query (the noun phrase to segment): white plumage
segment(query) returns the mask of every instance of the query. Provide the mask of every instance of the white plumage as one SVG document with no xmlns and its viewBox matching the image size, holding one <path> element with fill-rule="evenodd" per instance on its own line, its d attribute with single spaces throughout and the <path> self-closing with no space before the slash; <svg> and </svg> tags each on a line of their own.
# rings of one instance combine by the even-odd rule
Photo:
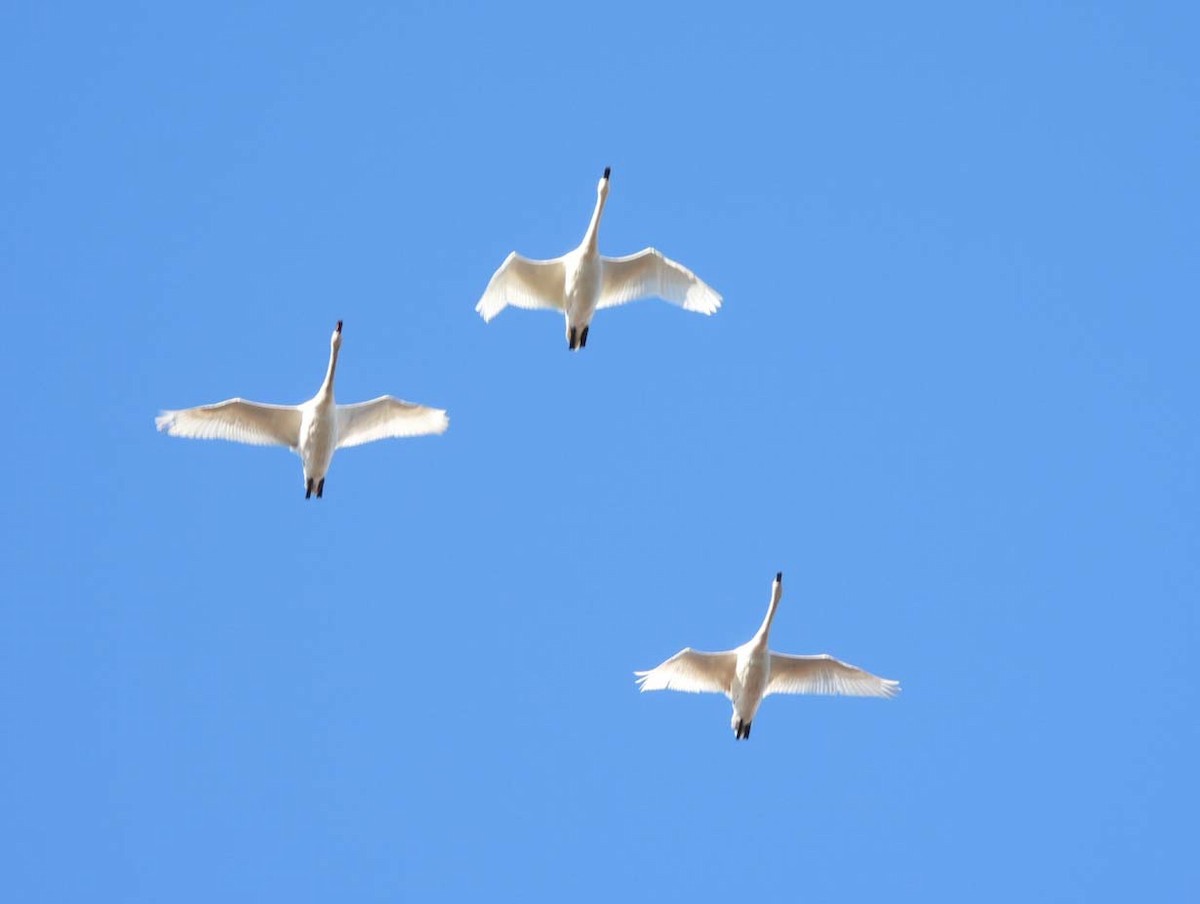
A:
<svg viewBox="0 0 1200 904">
<path fill-rule="evenodd" d="M 278 445 L 290 448 L 302 458 L 307 499 L 315 491 L 319 499 L 322 495 L 325 479 L 334 451 L 386 438 L 438 434 L 446 430 L 449 422 L 445 411 L 408 402 L 389 396 L 349 405 L 337 405 L 334 398 L 333 383 L 341 343 L 342 321 L 338 321 L 331 338 L 330 356 L 326 376 L 314 397 L 300 405 L 288 406 L 263 404 L 237 398 L 218 403 L 180 410 L 163 411 L 156 419 L 157 429 L 173 436 L 202 439 L 219 439 L 255 445 Z"/>
<path fill-rule="evenodd" d="M 892 697 L 901 691 L 897 681 L 881 678 L 825 654 L 802 656 L 776 653 L 768 650 L 768 635 L 782 592 L 782 573 L 778 573 L 773 584 L 768 611 L 760 628 L 748 642 L 730 651 L 704 652 L 686 648 L 651 670 L 634 672 L 641 691 L 672 690 L 695 693 L 708 692 L 724 694 L 733 704 L 732 728 L 737 739 L 748 738 L 752 721 L 763 699 L 770 694 L 814 694 Z"/>
<path fill-rule="evenodd" d="M 298 444 L 301 414 L 298 406 L 269 405 L 236 398 L 225 401 L 184 410 L 164 411 L 156 419 L 156 428 L 175 436 L 200 439 L 219 439 L 253 445 L 281 445 L 295 448 Z"/>
<path fill-rule="evenodd" d="M 599 224 L 608 193 L 610 169 L 606 168 L 597 188 L 597 200 L 593 215 L 581 244 L 571 252 L 552 260 L 533 260 L 512 252 L 494 273 L 475 309 L 487 322 L 509 305 L 525 309 L 545 309 L 560 311 L 565 317 L 568 346 L 573 350 L 585 346 L 594 311 L 656 296 L 690 311 L 711 315 L 721 306 L 722 297 L 685 267 L 667 258 L 654 248 L 647 248 L 635 254 L 622 257 L 604 257 L 599 254 L 597 240 Z"/>
</svg>

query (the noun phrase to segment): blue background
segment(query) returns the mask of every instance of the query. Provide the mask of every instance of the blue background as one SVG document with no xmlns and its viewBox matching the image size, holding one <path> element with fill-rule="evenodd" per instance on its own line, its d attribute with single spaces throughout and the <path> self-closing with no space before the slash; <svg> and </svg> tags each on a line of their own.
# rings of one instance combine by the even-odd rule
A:
<svg viewBox="0 0 1200 904">
<path fill-rule="evenodd" d="M 1198 23 L 1194 4 L 949 4 L 525 6 L 434 4 L 7 4 L 0 13 L 0 221 L 5 589 L 0 626 L 0 883 L 7 901 L 280 901 L 741 899 L 759 895 L 848 900 L 1186 900 L 1196 894 L 1198 555 L 1197 413 Z M 169 439 L 153 430 L 156 411 L 231 397 L 299 403 L 318 387 L 336 319 L 347 321 L 337 392 L 346 403 L 388 393 L 450 410 L 449 433 L 340 452 L 321 503 L 304 503 L 299 461 L 283 451 Z M 580 241 L 602 167 L 614 167 L 600 248 L 613 256 L 654 244 L 726 296 L 712 319 L 651 301 L 600 314 L 583 354 L 567 353 L 560 317 L 511 309 L 486 326 L 472 307 L 507 252 L 554 257 Z M 831 653 L 904 684 L 898 700 L 770 698 L 748 743 L 734 743 L 723 698 L 638 693 L 631 676 L 686 646 L 724 650 L 758 626 L 777 569 L 787 588 L 771 639 L 776 650 Z"/>
</svg>

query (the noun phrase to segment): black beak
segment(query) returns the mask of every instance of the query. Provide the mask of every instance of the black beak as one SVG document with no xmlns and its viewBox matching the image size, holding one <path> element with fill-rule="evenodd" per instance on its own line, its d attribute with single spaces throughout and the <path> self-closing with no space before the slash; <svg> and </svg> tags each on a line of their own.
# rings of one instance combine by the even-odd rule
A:
<svg viewBox="0 0 1200 904">
<path fill-rule="evenodd" d="M 779 584 L 782 580 L 782 571 L 778 572 L 777 573 L 775 580 Z"/>
<path fill-rule="evenodd" d="M 611 167 L 606 167 L 603 174 L 603 179 L 607 180 L 610 177 Z"/>
<path fill-rule="evenodd" d="M 339 320 L 337 323 L 336 329 L 335 331 L 339 334 L 342 332 L 343 321 Z"/>
</svg>

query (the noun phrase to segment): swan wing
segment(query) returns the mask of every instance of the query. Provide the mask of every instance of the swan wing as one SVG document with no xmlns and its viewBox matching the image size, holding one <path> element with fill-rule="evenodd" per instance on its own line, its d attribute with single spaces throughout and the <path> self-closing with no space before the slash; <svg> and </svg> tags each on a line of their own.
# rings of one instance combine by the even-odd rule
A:
<svg viewBox="0 0 1200 904">
<path fill-rule="evenodd" d="M 828 655 L 795 656 L 771 652 L 769 677 L 765 695 L 778 694 L 810 694 L 893 697 L 900 692 L 899 682 L 878 677 Z"/>
<path fill-rule="evenodd" d="M 386 438 L 415 436 L 442 433 L 447 429 L 449 421 L 446 411 L 404 401 L 391 396 L 383 396 L 366 402 L 337 406 L 338 448 L 351 447 Z"/>
<path fill-rule="evenodd" d="M 723 297 L 679 263 L 664 257 L 657 249 L 647 248 L 635 254 L 616 258 L 602 257 L 602 279 L 598 308 L 607 308 L 650 297 L 658 297 L 689 310 L 710 315 L 720 307 Z"/>
<path fill-rule="evenodd" d="M 156 419 L 157 429 L 173 436 L 204 439 L 219 439 L 255 445 L 280 445 L 295 449 L 299 443 L 301 414 L 298 407 L 262 404 L 235 398 L 217 403 L 180 410 L 163 411 Z"/>
<path fill-rule="evenodd" d="M 719 652 L 703 652 L 685 648 L 653 669 L 634 673 L 641 692 L 666 689 L 693 693 L 710 692 L 728 695 L 733 678 L 736 656 L 733 651 Z"/>
<path fill-rule="evenodd" d="M 526 309 L 547 309 L 564 310 L 565 270 L 562 257 L 549 260 L 531 260 L 512 251 L 493 275 L 475 309 L 485 321 L 489 321 L 508 305 Z"/>
</svg>

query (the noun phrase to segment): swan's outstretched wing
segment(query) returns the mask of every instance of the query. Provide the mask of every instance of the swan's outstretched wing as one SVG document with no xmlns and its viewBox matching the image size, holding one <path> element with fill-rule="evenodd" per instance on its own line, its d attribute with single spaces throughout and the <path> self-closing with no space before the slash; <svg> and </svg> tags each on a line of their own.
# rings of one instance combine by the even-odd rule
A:
<svg viewBox="0 0 1200 904">
<path fill-rule="evenodd" d="M 206 439 L 220 439 L 254 445 L 282 445 L 294 449 L 298 447 L 301 415 L 298 407 L 262 404 L 235 398 L 221 402 L 182 410 L 164 411 L 156 418 L 157 429 L 173 436 Z"/>
<path fill-rule="evenodd" d="M 880 678 L 825 654 L 808 656 L 795 656 L 771 652 L 769 679 L 765 694 L 811 694 L 892 697 L 900 692 L 899 681 Z"/>
<path fill-rule="evenodd" d="M 602 280 L 598 308 L 606 308 L 649 297 L 658 297 L 689 310 L 711 315 L 721 306 L 722 297 L 685 267 L 665 257 L 656 249 L 648 248 L 635 254 L 616 258 L 602 257 Z"/>
<path fill-rule="evenodd" d="M 737 655 L 732 651 L 711 653 L 685 648 L 653 669 L 634 673 L 641 690 L 648 691 L 666 689 L 692 693 L 709 692 L 729 694 Z"/>
<path fill-rule="evenodd" d="M 527 259 L 512 251 L 494 274 L 475 309 L 487 323 L 509 304 L 524 309 L 541 309 L 564 310 L 565 272 L 562 257 L 544 261 Z"/>
<path fill-rule="evenodd" d="M 351 447 L 378 440 L 393 437 L 403 437 L 442 433 L 447 429 L 449 421 L 445 410 L 432 408 L 408 402 L 389 396 L 383 396 L 373 400 L 354 404 L 337 406 L 338 439 L 337 448 Z"/>
</svg>

